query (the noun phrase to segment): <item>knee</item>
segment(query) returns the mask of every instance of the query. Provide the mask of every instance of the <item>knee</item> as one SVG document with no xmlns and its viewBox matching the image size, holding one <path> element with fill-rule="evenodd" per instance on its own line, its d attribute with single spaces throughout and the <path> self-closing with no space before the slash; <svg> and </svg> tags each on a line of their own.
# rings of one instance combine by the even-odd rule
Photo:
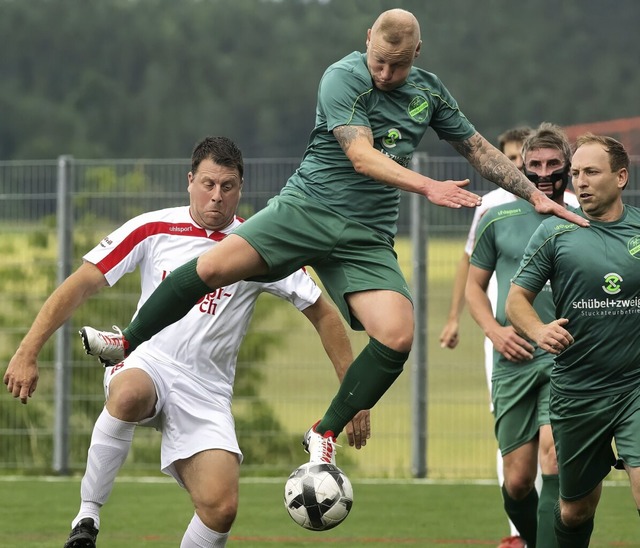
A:
<svg viewBox="0 0 640 548">
<path fill-rule="evenodd" d="M 517 475 L 513 477 L 509 477 L 505 476 L 505 483 L 504 481 L 505 489 L 512 500 L 522 500 L 534 489 L 535 483 L 535 478 L 528 477 L 527 475 Z"/>
<path fill-rule="evenodd" d="M 218 287 L 219 280 L 221 276 L 220 270 L 220 262 L 209 260 L 209 256 L 205 254 L 199 258 L 197 263 L 196 272 L 203 282 L 211 288 Z"/>
<path fill-rule="evenodd" d="M 562 524 L 571 529 L 576 528 L 588 521 L 593 515 L 589 508 L 585 506 L 570 505 L 570 506 L 560 503 L 560 516 Z"/>
<path fill-rule="evenodd" d="M 198 515 L 204 524 L 215 531 L 221 533 L 225 533 L 229 531 L 237 515 L 238 505 L 238 500 L 236 495 L 228 495 L 223 498 L 218 500 L 213 500 L 201 501 L 195 508 Z"/>
<path fill-rule="evenodd" d="M 389 348 L 397 352 L 410 352 L 413 344 L 413 323 L 409 326 L 406 325 L 388 329 L 384 334 L 374 338 Z"/>
<path fill-rule="evenodd" d="M 554 449 L 551 449 L 550 451 L 540 454 L 540 467 L 543 474 L 558 474 L 558 467 L 556 454 Z"/>
<path fill-rule="evenodd" d="M 405 330 L 401 333 L 398 336 L 395 343 L 396 345 L 394 349 L 400 352 L 410 352 L 413 344 L 413 327 L 409 330 Z"/>
<path fill-rule="evenodd" d="M 153 410 L 155 403 L 155 398 L 138 390 L 132 386 L 121 386 L 115 391 L 110 391 L 109 397 L 107 403 L 107 409 L 111 415 L 121 420 L 129 422 L 136 422 L 149 417 L 153 414 Z"/>
</svg>

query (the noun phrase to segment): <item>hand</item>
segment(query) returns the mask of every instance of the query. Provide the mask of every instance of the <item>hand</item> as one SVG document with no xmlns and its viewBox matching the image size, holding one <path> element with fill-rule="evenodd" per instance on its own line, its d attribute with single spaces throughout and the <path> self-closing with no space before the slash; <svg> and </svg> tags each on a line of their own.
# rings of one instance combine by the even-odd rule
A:
<svg viewBox="0 0 640 548">
<path fill-rule="evenodd" d="M 468 207 L 478 207 L 482 202 L 481 197 L 462 188 L 470 183 L 469 178 L 462 181 L 454 181 L 450 180 L 444 181 L 434 181 L 426 187 L 425 197 L 430 201 L 436 205 L 453 208 Z"/>
<path fill-rule="evenodd" d="M 459 341 L 459 323 L 457 320 L 449 319 L 443 328 L 439 338 L 441 348 L 447 348 L 454 349 L 457 345 Z"/>
<path fill-rule="evenodd" d="M 536 335 L 536 341 L 539 347 L 552 354 L 557 355 L 574 342 L 572 335 L 563 327 L 570 321 L 565 318 L 560 318 L 548 324 L 544 324 Z"/>
<path fill-rule="evenodd" d="M 488 335 L 495 349 L 509 361 L 516 363 L 527 361 L 533 358 L 534 347 L 525 339 L 520 336 L 511 325 L 506 326 L 502 326 Z"/>
<path fill-rule="evenodd" d="M 17 352 L 12 358 L 5 373 L 3 381 L 7 388 L 14 398 L 20 398 L 21 403 L 26 404 L 29 397 L 31 397 L 36 389 L 39 377 L 39 372 L 35 358 L 31 359 L 21 357 Z"/>
<path fill-rule="evenodd" d="M 588 220 L 572 212 L 565 207 L 552 200 L 539 190 L 531 195 L 530 201 L 538 213 L 549 215 L 554 215 L 564 219 L 571 223 L 573 223 L 583 227 L 589 227 L 590 225 Z"/>
<path fill-rule="evenodd" d="M 370 424 L 370 410 L 364 410 L 357 413 L 353 419 L 348 423 L 345 429 L 347 436 L 349 445 L 358 449 L 360 449 L 366 445 L 366 441 L 370 438 L 371 433 Z"/>
</svg>

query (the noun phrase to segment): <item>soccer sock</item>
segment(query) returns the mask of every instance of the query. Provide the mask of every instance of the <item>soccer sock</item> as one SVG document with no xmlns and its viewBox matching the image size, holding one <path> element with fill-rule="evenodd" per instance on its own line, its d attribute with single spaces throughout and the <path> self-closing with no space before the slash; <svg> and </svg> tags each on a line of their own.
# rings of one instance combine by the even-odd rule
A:
<svg viewBox="0 0 640 548">
<path fill-rule="evenodd" d="M 559 497 L 559 478 L 557 474 L 542 474 L 542 487 L 540 493 L 538 505 L 538 518 L 537 541 L 538 545 L 546 547 L 553 548 L 557 546 L 554 524 L 554 509 Z"/>
<path fill-rule="evenodd" d="M 504 483 L 504 469 L 502 455 L 500 450 L 498 447 L 496 455 L 496 468 L 499 485 L 501 487 Z M 511 536 L 520 536 L 520 534 L 513 522 L 508 518 L 508 523 Z"/>
<path fill-rule="evenodd" d="M 194 513 L 194 515 L 183 537 L 180 548 L 223 548 L 226 546 L 229 533 L 219 533 L 207 527 L 201 520 L 198 515 Z"/>
<path fill-rule="evenodd" d="M 568 528 L 561 520 L 560 503 L 558 499 L 554 507 L 554 524 L 558 548 L 588 548 L 590 539 L 594 525 L 594 521 L 593 517 L 588 520 L 577 527 L 573 528 Z"/>
<path fill-rule="evenodd" d="M 147 340 L 167 326 L 184 317 L 200 298 L 212 291 L 198 275 L 196 270 L 197 258 L 186 263 L 175 270 L 166 277 L 140 309 L 132 322 L 122 332 L 129 345 L 128 352 L 132 352 L 138 345 Z"/>
<path fill-rule="evenodd" d="M 521 536 L 526 542 L 529 547 L 536 547 L 536 542 L 538 495 L 537 490 L 533 489 L 521 500 L 512 499 L 503 485 L 502 490 L 505 511 L 518 530 Z"/>
<path fill-rule="evenodd" d="M 99 529 L 100 523 L 99 511 L 110 495 L 117 473 L 127 457 L 133 437 L 136 424 L 120 420 L 111 416 L 105 408 L 95 423 L 88 453 L 86 470 L 81 482 L 81 506 L 78 514 L 72 523 L 72 529 L 83 518 L 88 517 L 93 518 L 95 527 Z"/>
<path fill-rule="evenodd" d="M 316 429 L 321 434 L 329 430 L 336 436 L 341 432 L 348 423 L 360 410 L 371 409 L 402 372 L 404 364 L 409 356 L 409 352 L 399 352 L 387 347 L 371 337 L 369 342 L 349 367 L 337 393 Z"/>
</svg>

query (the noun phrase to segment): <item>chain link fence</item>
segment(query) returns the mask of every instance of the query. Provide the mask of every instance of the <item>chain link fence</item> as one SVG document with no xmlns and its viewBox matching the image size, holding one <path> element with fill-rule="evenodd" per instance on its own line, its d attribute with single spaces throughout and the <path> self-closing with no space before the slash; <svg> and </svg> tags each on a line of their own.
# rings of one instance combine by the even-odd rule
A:
<svg viewBox="0 0 640 548">
<path fill-rule="evenodd" d="M 400 263 L 413 287 L 420 327 L 418 351 L 414 350 L 404 373 L 372 411 L 372 439 L 361 452 L 344 446 L 338 456 L 346 472 L 363 477 L 405 478 L 417 475 L 437 479 L 494 478 L 496 445 L 483 364 L 482 334 L 466 312 L 461 323 L 461 342 L 455 350 L 441 349 L 437 340 L 448 310 L 453 280 L 473 211 L 439 208 L 403 195 L 397 245 Z M 45 299 L 69 273 L 80 265 L 82 256 L 121 223 L 144 211 L 187 204 L 188 159 L 150 159 L 95 161 L 61 157 L 56 161 L 0 162 L 0 361 L 3 371 Z M 324 413 L 338 382 L 311 325 L 289 305 L 266 295 L 261 297 L 239 358 L 233 408 L 241 446 L 245 454 L 243 475 L 284 475 L 306 458 L 299 441 L 303 432 Z M 40 376 L 37 391 L 25 407 L 5 392 L 0 397 L 0 473 L 81 473 L 84 468 L 92 427 L 104 404 L 101 364 L 83 353 L 77 331 L 85 323 L 107 330 L 113 324 L 128 325 L 138 298 L 139 278 L 134 273 L 89 300 L 45 346 L 39 358 Z M 264 206 L 270 197 L 277 193 L 299 162 L 295 159 L 245 159 L 245 186 L 238 215 L 247 218 Z M 481 194 L 495 187 L 477 176 L 462 158 L 416 158 L 416 169 L 438 180 L 471 178 L 471 189 Z M 159 469 L 159 433 L 147 428 L 138 428 L 124 471 L 147 474 Z M 640 206 L 637 164 L 640 159 L 635 157 L 626 201 Z M 355 353 L 366 343 L 363 333 L 351 334 Z"/>
</svg>

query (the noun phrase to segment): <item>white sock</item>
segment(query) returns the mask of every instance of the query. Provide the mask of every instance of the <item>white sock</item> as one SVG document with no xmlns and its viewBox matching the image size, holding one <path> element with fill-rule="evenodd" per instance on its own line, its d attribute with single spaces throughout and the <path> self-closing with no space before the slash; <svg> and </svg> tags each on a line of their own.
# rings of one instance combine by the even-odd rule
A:
<svg viewBox="0 0 640 548">
<path fill-rule="evenodd" d="M 219 533 L 207 527 L 200 519 L 195 513 L 183 537 L 180 548 L 223 548 L 226 546 L 229 533 Z"/>
<path fill-rule="evenodd" d="M 133 437 L 136 423 L 122 421 L 111 416 L 105 408 L 95 423 L 88 452 L 87 465 L 81 484 L 81 503 L 79 512 L 72 524 L 72 529 L 82 518 L 91 517 L 94 521 L 94 526 L 99 529 L 100 525 L 99 511 L 102 506 L 107 500 L 111 492 L 117 473 L 127 457 Z"/>
</svg>

